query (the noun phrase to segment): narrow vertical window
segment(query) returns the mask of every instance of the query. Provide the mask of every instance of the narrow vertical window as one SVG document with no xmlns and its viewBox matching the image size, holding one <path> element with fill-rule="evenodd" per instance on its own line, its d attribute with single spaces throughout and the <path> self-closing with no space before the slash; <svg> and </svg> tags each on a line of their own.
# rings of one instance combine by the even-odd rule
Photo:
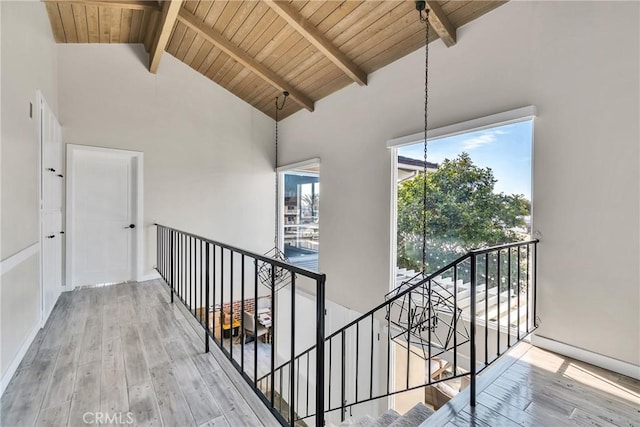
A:
<svg viewBox="0 0 640 427">
<path fill-rule="evenodd" d="M 319 240 L 320 222 L 320 179 L 319 164 L 315 163 L 282 171 L 280 181 L 283 196 L 280 222 L 282 233 L 282 248 L 290 263 L 314 271 L 318 271 Z"/>
</svg>

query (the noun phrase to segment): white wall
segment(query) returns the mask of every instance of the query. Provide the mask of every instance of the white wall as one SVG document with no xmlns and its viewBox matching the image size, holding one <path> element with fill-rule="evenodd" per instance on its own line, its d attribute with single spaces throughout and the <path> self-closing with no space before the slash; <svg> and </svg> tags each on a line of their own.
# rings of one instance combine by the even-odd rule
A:
<svg viewBox="0 0 640 427">
<path fill-rule="evenodd" d="M 1 254 L 2 260 L 39 240 L 38 231 L 38 182 L 37 160 L 39 153 L 39 144 L 37 138 L 36 113 L 37 111 L 36 90 L 40 88 L 55 115 L 58 111 L 56 50 L 52 37 L 49 22 L 44 5 L 33 2 L 8 2 L 2 1 L 2 68 L 1 72 L 2 96 L 2 243 Z M 33 104 L 34 118 L 29 118 L 29 103 Z"/>
<path fill-rule="evenodd" d="M 509 2 L 458 31 L 458 45 L 448 49 L 440 42 L 432 43 L 430 59 L 430 123 L 433 128 L 532 104 L 537 106 L 534 151 L 534 228 L 542 233 L 539 262 L 539 297 L 540 335 L 630 363 L 640 364 L 639 208 L 640 203 L 639 126 L 639 4 L 614 2 Z M 367 88 L 353 85 L 318 102 L 314 113 L 301 111 L 282 122 L 282 164 L 320 156 L 323 199 L 321 216 L 320 271 L 327 273 L 328 298 L 362 312 L 381 302 L 390 285 L 391 158 L 384 142 L 391 138 L 418 132 L 423 125 L 423 50 L 419 50 L 371 75 Z"/>
<path fill-rule="evenodd" d="M 1 258 L 5 267 L 9 258 L 39 242 L 39 219 L 38 168 L 39 144 L 37 136 L 37 113 L 36 90 L 40 89 L 53 111 L 57 112 L 58 103 L 57 82 L 57 55 L 44 5 L 36 2 L 17 2 L 1 1 L 0 5 L 1 15 L 1 84 L 2 88 L 1 107 L 2 126 L 1 131 Z M 32 331 L 38 326 L 40 318 L 39 256 L 37 252 L 9 271 L 3 270 L 0 286 L 0 320 L 1 324 L 0 335 L 0 369 L 3 387 L 11 375 L 10 366 L 14 369 L 17 365 L 14 361 L 23 347 L 28 345 L 27 339 Z M 33 118 L 29 118 L 29 103 L 33 103 Z"/>
<path fill-rule="evenodd" d="M 60 44 L 59 48 L 60 120 L 63 126 L 63 142 L 140 151 L 144 152 L 144 180 L 145 274 L 150 274 L 155 263 L 155 222 L 178 228 L 257 252 L 263 252 L 273 247 L 273 206 L 274 200 L 272 147 L 274 135 L 274 121 L 168 54 L 164 54 L 157 75 L 149 74 L 147 55 L 141 45 L 82 45 Z"/>
</svg>

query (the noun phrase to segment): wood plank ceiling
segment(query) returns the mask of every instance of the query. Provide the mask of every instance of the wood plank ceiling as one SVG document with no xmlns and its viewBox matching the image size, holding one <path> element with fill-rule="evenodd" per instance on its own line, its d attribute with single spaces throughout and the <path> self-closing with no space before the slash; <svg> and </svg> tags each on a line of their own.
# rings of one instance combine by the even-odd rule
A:
<svg viewBox="0 0 640 427">
<path fill-rule="evenodd" d="M 128 1 L 96 0 L 46 0 L 46 6 L 55 40 L 59 43 L 143 43 L 150 55 L 149 70 L 156 73 L 163 51 L 167 52 L 271 117 L 275 115 L 274 99 L 287 89 L 292 97 L 278 117 L 284 118 L 304 108 L 313 111 L 314 102 L 354 82 L 365 86 L 368 74 L 400 58 L 424 45 L 424 25 L 419 22 L 413 1 L 334 0 L 330 1 L 306 0 L 273 1 L 206 0 Z M 448 47 L 456 44 L 456 29 L 501 5 L 504 1 L 455 0 L 439 1 L 426 1 L 430 11 L 431 41 L 441 38 Z"/>
</svg>

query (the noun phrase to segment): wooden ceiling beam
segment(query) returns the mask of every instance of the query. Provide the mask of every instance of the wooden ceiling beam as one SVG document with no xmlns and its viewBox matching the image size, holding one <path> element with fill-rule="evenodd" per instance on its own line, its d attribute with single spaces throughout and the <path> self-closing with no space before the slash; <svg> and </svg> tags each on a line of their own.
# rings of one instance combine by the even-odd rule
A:
<svg viewBox="0 0 640 427">
<path fill-rule="evenodd" d="M 46 3 L 51 3 L 74 4 L 88 6 L 94 6 L 116 8 L 134 10 L 161 10 L 157 3 L 141 0 L 124 1 L 96 0 L 45 0 Z"/>
<path fill-rule="evenodd" d="M 162 55 L 164 52 L 168 43 L 170 36 L 177 19 L 182 4 L 182 0 L 166 0 L 162 6 L 162 11 L 150 52 L 149 63 L 149 69 L 151 73 L 156 74 Z"/>
<path fill-rule="evenodd" d="M 455 27 L 451 23 L 446 14 L 442 10 L 437 1 L 433 0 L 427 0 L 427 4 L 429 9 L 429 23 L 448 48 L 456 44 L 457 38 L 457 32 Z"/>
<path fill-rule="evenodd" d="M 238 47 L 234 45 L 220 33 L 207 26 L 204 22 L 192 13 L 184 9 L 181 9 L 178 16 L 178 20 L 224 52 L 239 63 L 280 91 L 288 91 L 292 99 L 310 111 L 314 111 L 314 103 L 309 97 L 298 90 L 294 89 L 291 85 L 276 74 L 254 59 Z"/>
<path fill-rule="evenodd" d="M 267 5 L 282 18 L 332 62 L 354 81 L 360 85 L 367 85 L 367 74 L 355 64 L 350 59 L 328 40 L 324 36 L 317 28 L 286 2 L 271 0 L 264 0 Z"/>
</svg>

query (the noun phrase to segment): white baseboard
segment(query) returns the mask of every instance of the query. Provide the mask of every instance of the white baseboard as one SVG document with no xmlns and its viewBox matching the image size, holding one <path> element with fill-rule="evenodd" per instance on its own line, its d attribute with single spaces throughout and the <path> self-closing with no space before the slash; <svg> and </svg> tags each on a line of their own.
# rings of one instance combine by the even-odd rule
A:
<svg viewBox="0 0 640 427">
<path fill-rule="evenodd" d="M 534 334 L 531 340 L 532 345 L 566 356 L 618 373 L 640 380 L 640 366 L 639 366 L 590 351 Z"/>
<path fill-rule="evenodd" d="M 161 278 L 160 274 L 156 271 L 155 270 L 143 276 L 141 281 L 147 281 L 161 279 Z"/>
<path fill-rule="evenodd" d="M 39 321 L 38 323 L 37 321 L 33 328 L 30 332 L 17 353 L 14 358 L 6 372 L 2 376 L 0 380 L 0 395 L 2 395 L 12 378 L 19 366 L 26 353 L 36 336 L 40 329 Z"/>
</svg>

